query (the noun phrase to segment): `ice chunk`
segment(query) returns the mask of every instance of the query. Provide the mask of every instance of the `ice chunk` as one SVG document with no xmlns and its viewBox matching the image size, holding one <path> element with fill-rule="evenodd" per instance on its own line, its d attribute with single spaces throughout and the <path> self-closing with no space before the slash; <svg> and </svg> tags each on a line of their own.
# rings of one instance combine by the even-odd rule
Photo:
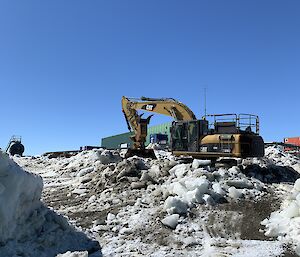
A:
<svg viewBox="0 0 300 257">
<path fill-rule="evenodd" d="M 69 251 L 63 254 L 59 254 L 55 256 L 57 257 L 88 257 L 88 251 L 79 251 L 73 252 Z"/>
<path fill-rule="evenodd" d="M 87 189 L 83 188 L 77 188 L 73 190 L 72 193 L 75 194 L 81 195 L 86 193 L 87 191 Z"/>
<path fill-rule="evenodd" d="M 157 143 L 149 143 L 149 144 L 146 148 L 146 149 L 161 150 L 162 148 L 162 146 Z"/>
<path fill-rule="evenodd" d="M 294 185 L 294 189 L 298 191 L 299 193 L 300 191 L 300 179 L 297 179 Z"/>
<path fill-rule="evenodd" d="M 151 176 L 147 170 L 143 170 L 141 171 L 142 173 L 140 180 L 143 181 L 148 181 L 152 183 L 156 183 L 156 182 Z"/>
<path fill-rule="evenodd" d="M 186 214 L 188 209 L 188 204 L 182 200 L 177 197 L 173 197 L 171 196 L 167 198 L 164 205 L 164 209 L 170 214 L 175 214 L 173 213 L 182 214 Z"/>
<path fill-rule="evenodd" d="M 229 167 L 228 172 L 234 175 L 236 175 L 240 173 L 241 172 L 239 168 L 236 166 L 234 166 L 230 168 Z"/>
<path fill-rule="evenodd" d="M 80 177 L 85 175 L 94 171 L 94 168 L 92 167 L 88 167 L 83 169 L 82 169 L 77 173 L 77 177 Z"/>
<path fill-rule="evenodd" d="M 220 195 L 224 196 L 226 193 L 222 188 L 220 184 L 218 183 L 214 183 L 212 186 L 214 192 Z"/>
<path fill-rule="evenodd" d="M 199 168 L 201 166 L 207 166 L 211 164 L 211 160 L 204 160 L 194 159 L 192 163 L 192 168 L 195 169 Z"/>
<path fill-rule="evenodd" d="M 162 223 L 167 226 L 173 229 L 175 229 L 178 223 L 179 215 L 180 214 L 173 214 L 169 216 L 168 216 L 161 220 Z"/>
<path fill-rule="evenodd" d="M 251 189 L 253 188 L 253 184 L 249 181 L 246 179 L 235 179 L 233 180 L 229 180 L 225 183 L 229 186 L 232 186 L 236 188 L 242 189 L 244 188 Z"/>
<path fill-rule="evenodd" d="M 299 207 L 300 205 L 300 194 L 297 194 L 295 198 L 298 205 Z"/>
<path fill-rule="evenodd" d="M 298 256 L 300 256 L 300 244 L 299 244 L 295 247 L 295 251 Z"/>
<path fill-rule="evenodd" d="M 213 173 L 216 177 L 220 177 L 218 176 L 225 178 L 229 177 L 228 176 L 228 170 L 224 169 L 225 168 L 221 168 L 218 170 L 213 172 Z"/>
<path fill-rule="evenodd" d="M 107 221 L 111 222 L 116 219 L 116 216 L 114 214 L 110 213 L 108 213 L 107 216 Z"/>
<path fill-rule="evenodd" d="M 243 193 L 239 191 L 239 190 L 234 187 L 230 187 L 228 190 L 228 196 L 232 198 L 237 199 L 241 198 L 243 195 Z"/>
<path fill-rule="evenodd" d="M 285 217 L 290 218 L 296 217 L 299 216 L 299 207 L 296 202 L 297 201 L 292 201 L 290 204 L 282 213 Z"/>
<path fill-rule="evenodd" d="M 289 229 L 290 225 L 290 219 L 284 216 L 283 216 L 281 212 L 276 211 L 276 212 L 271 213 L 271 215 L 269 219 L 266 219 L 261 222 L 262 225 L 266 226 L 266 230 L 265 235 L 271 237 L 273 237 L 281 235 L 286 235 Z"/>
<path fill-rule="evenodd" d="M 132 233 L 132 229 L 131 228 L 123 227 L 124 228 L 120 229 L 119 234 L 128 234 Z"/>
<path fill-rule="evenodd" d="M 207 179 L 203 178 L 189 178 L 191 179 L 187 179 L 185 182 L 186 187 L 189 191 L 198 188 L 201 192 L 203 194 L 208 192 L 208 190 L 210 183 Z"/>
<path fill-rule="evenodd" d="M 179 164 L 175 166 L 171 169 L 169 171 L 170 174 L 176 174 L 174 175 L 178 178 L 181 178 L 187 173 L 188 169 L 188 165 L 186 164 Z"/>
<path fill-rule="evenodd" d="M 96 201 L 97 197 L 94 195 L 93 195 L 88 199 L 89 200 L 87 201 L 91 203 Z"/>
<path fill-rule="evenodd" d="M 179 196 L 184 196 L 187 192 L 188 191 L 186 187 L 180 182 L 176 182 L 172 184 L 172 189 L 173 187 L 172 191 L 173 193 Z"/>
<path fill-rule="evenodd" d="M 203 196 L 203 198 L 207 205 L 215 205 L 215 201 L 214 200 L 211 196 L 212 195 L 206 194 Z"/>
<path fill-rule="evenodd" d="M 192 204 L 197 203 L 204 203 L 203 196 L 203 194 L 198 188 L 191 191 L 189 191 L 185 194 L 184 198 L 189 204 L 189 206 L 192 206 Z"/>
</svg>

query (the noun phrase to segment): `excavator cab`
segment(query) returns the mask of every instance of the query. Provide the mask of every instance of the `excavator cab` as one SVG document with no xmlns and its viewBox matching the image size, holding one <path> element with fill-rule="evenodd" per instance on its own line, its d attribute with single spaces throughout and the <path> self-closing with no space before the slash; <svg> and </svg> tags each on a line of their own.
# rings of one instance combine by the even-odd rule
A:
<svg viewBox="0 0 300 257">
<path fill-rule="evenodd" d="M 243 158 L 252 157 L 260 157 L 264 156 L 264 144 L 263 139 L 258 135 L 259 127 L 259 121 L 257 116 L 249 114 L 242 114 L 238 115 L 234 114 L 221 114 L 219 115 L 208 115 L 201 120 L 183 121 L 176 121 L 172 123 L 171 132 L 171 147 L 172 151 L 176 156 L 187 155 L 197 158 L 236 157 Z M 206 117 L 212 117 L 214 121 L 208 121 Z"/>
<path fill-rule="evenodd" d="M 199 151 L 200 143 L 199 138 L 202 136 L 207 135 L 208 131 L 208 122 L 205 120 L 192 120 L 190 121 L 173 121 L 171 128 L 171 148 L 180 151 L 187 151 L 194 152 Z"/>
</svg>

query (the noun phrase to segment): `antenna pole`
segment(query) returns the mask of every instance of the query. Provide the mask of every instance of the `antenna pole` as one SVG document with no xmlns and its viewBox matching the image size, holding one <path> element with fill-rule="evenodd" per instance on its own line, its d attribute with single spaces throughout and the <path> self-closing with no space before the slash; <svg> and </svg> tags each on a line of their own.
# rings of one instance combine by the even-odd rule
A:
<svg viewBox="0 0 300 257">
<path fill-rule="evenodd" d="M 206 102 L 206 86 L 204 89 L 204 115 L 206 116 L 207 115 Z"/>
</svg>

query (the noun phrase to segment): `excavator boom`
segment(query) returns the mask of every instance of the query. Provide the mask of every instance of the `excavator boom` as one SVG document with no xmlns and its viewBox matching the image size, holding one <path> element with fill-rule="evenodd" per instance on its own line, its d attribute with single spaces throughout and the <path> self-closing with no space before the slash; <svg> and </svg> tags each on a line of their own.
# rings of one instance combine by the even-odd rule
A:
<svg viewBox="0 0 300 257">
<path fill-rule="evenodd" d="M 182 121 L 194 120 L 197 118 L 192 111 L 188 107 L 182 103 L 174 99 L 170 98 L 148 98 L 144 97 L 138 98 L 130 98 L 123 96 L 122 99 L 122 109 L 124 113 L 128 119 L 129 123 L 132 127 L 133 130 L 135 125 L 134 122 L 130 122 L 132 118 L 136 117 L 137 113 L 137 110 L 141 110 L 156 113 L 165 115 L 173 117 L 176 120 L 184 120 Z"/>
</svg>

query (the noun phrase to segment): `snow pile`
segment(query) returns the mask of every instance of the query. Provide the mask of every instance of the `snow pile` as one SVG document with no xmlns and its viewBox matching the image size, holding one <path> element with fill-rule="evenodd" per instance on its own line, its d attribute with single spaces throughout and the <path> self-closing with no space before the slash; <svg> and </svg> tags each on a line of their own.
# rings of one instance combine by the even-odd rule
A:
<svg viewBox="0 0 300 257">
<path fill-rule="evenodd" d="M 26 226 L 23 225 L 35 209 L 39 208 L 41 204 L 40 200 L 43 184 L 41 177 L 27 172 L 22 169 L 15 163 L 4 153 L 0 150 L 0 218 L 0 243 L 6 243 L 10 239 L 23 237 L 26 232 Z"/>
<path fill-rule="evenodd" d="M 242 233 L 239 229 L 245 228 L 243 214 L 256 211 L 248 209 L 270 192 L 270 186 L 264 181 L 273 181 L 269 171 L 275 170 L 273 175 L 280 180 L 278 172 L 284 176 L 286 169 L 280 170 L 276 164 L 281 162 L 285 156 L 278 157 L 270 151 L 270 159 L 267 157 L 260 159 L 255 158 L 237 162 L 242 165 L 229 168 L 213 166 L 209 160 L 194 160 L 190 164 L 180 163 L 171 153 L 160 150 L 154 150 L 158 159 L 154 160 L 137 157 L 122 159 L 122 153 L 117 151 L 100 150 L 85 151 L 69 158 L 50 159 L 46 157 L 34 158 L 14 158 L 21 164 L 29 169 L 34 170 L 43 176 L 46 187 L 43 194 L 43 200 L 62 214 L 67 216 L 71 219 L 87 233 L 97 239 L 103 247 L 102 252 L 105 256 L 173 256 L 177 255 L 202 256 L 217 256 L 223 253 L 229 253 L 235 256 L 247 256 L 247 249 L 262 246 L 261 256 L 272 256 L 272 252 L 279 255 L 282 250 L 280 242 L 254 241 L 237 241 Z M 228 239 L 234 238 L 235 241 L 221 241 L 220 237 Z M 80 251 L 85 249 L 66 249 Z M 257 219 L 258 228 L 261 219 Z"/>
<path fill-rule="evenodd" d="M 43 257 L 54 256 L 59 253 L 63 253 L 69 250 L 87 250 L 91 252 L 95 252 L 99 251 L 99 244 L 88 238 L 84 233 L 77 231 L 69 225 L 67 219 L 47 208 L 40 202 L 41 195 L 43 187 L 43 183 L 40 176 L 27 172 L 21 168 L 3 152 L 0 152 L 0 225 L 0 250 L 1 256 L 14 256 Z"/>
<path fill-rule="evenodd" d="M 283 203 L 280 210 L 273 212 L 268 219 L 263 220 L 261 223 L 262 225 L 266 226 L 265 231 L 265 235 L 271 237 L 278 237 L 278 239 L 288 243 L 292 241 L 295 246 L 296 252 L 300 257 L 300 178 L 295 183 L 290 195 Z"/>
<path fill-rule="evenodd" d="M 192 208 L 196 207 L 197 204 L 215 205 L 215 204 L 247 198 L 248 199 L 260 197 L 264 194 L 264 185 L 259 181 L 253 178 L 250 178 L 244 175 L 237 166 L 232 167 L 228 170 L 223 168 L 212 170 L 210 166 L 207 166 L 210 162 L 201 160 L 194 160 L 192 164 L 179 164 L 168 171 L 171 175 L 167 181 L 162 186 L 164 194 L 168 196 L 164 204 L 165 211 L 170 215 L 177 214 L 184 215 Z M 198 168 L 201 164 L 205 167 Z"/>
<path fill-rule="evenodd" d="M 243 169 L 242 172 L 248 176 L 256 178 L 265 183 L 271 183 L 290 182 L 295 183 L 296 179 L 300 178 L 300 159 L 294 155 L 284 152 L 283 148 L 278 146 L 270 146 L 265 149 L 265 157 L 261 158 L 257 158 L 247 159 L 242 160 Z"/>
<path fill-rule="evenodd" d="M 292 154 L 284 152 L 284 150 L 282 147 L 278 146 L 270 146 L 265 149 L 265 158 L 267 158 L 271 164 L 272 163 L 281 166 L 289 166 L 291 167 L 299 165 L 300 161 L 298 157 Z"/>
<path fill-rule="evenodd" d="M 48 170 L 50 176 L 55 175 L 65 175 L 74 177 L 78 175 L 80 176 L 84 173 L 88 173 L 98 169 L 109 164 L 118 162 L 122 160 L 118 151 L 110 151 L 102 149 L 94 149 L 96 150 L 84 151 L 80 152 L 77 154 L 68 158 L 64 157 L 52 158 L 47 157 L 49 156 L 33 157 L 25 157 L 21 158 L 17 156 L 13 157 L 15 161 L 19 163 L 22 167 L 27 168 L 27 167 L 33 171 L 41 172 Z M 35 162 L 35 166 L 32 170 L 31 162 Z M 81 171 L 81 174 L 77 174 Z"/>
</svg>

